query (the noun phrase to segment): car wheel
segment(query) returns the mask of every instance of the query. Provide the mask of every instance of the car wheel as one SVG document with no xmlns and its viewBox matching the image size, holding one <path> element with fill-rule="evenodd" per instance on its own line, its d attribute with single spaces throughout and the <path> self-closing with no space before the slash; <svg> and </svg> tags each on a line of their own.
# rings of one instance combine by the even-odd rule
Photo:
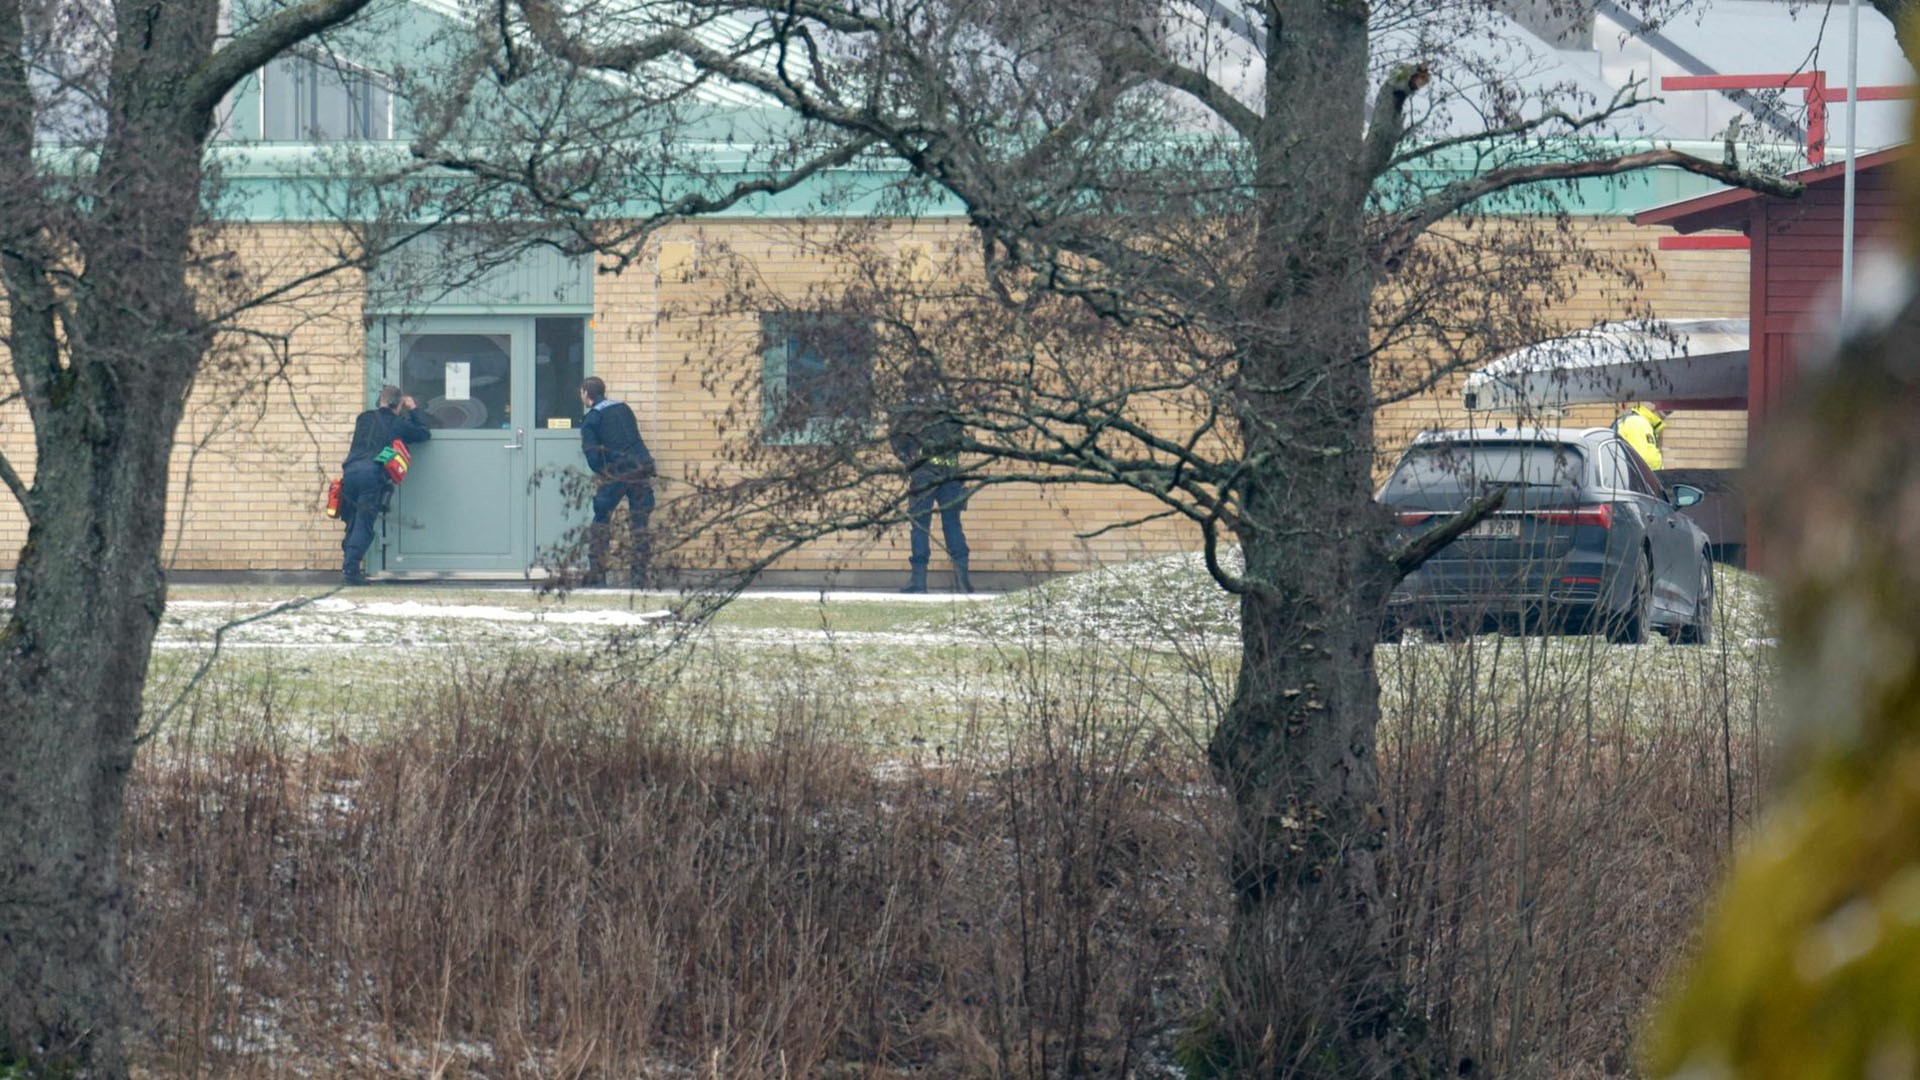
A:
<svg viewBox="0 0 1920 1080">
<path fill-rule="evenodd" d="M 1643 549 L 1636 554 L 1632 569 L 1633 593 L 1626 608 L 1612 613 L 1607 617 L 1605 630 L 1608 640 L 1617 644 L 1643 644 L 1647 641 L 1651 625 L 1652 586 L 1651 567 Z"/>
<path fill-rule="evenodd" d="M 1693 617 L 1675 630 L 1675 643 L 1702 645 L 1711 644 L 1714 603 L 1714 585 L 1713 564 L 1703 551 L 1702 577 Z"/>
</svg>

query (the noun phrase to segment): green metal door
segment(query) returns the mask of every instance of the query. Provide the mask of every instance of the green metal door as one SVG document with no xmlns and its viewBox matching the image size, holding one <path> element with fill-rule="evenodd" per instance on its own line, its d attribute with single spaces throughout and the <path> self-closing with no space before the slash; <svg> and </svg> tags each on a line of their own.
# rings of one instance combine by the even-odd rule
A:
<svg viewBox="0 0 1920 1080">
<path fill-rule="evenodd" d="M 529 433 L 532 557 L 535 567 L 584 566 L 584 527 L 592 515 L 587 502 L 591 490 L 576 426 L 583 412 L 578 397 L 580 381 L 590 372 L 592 323 L 581 316 L 537 316 L 530 320 L 533 329 L 535 406 Z"/>
<path fill-rule="evenodd" d="M 381 328 L 384 376 L 414 397 L 433 431 L 432 440 L 417 447 L 407 482 L 396 492 L 382 544 L 385 569 L 405 573 L 459 572 L 521 576 L 539 561 L 539 547 L 567 525 L 568 511 L 540 492 L 560 486 L 549 480 L 530 485 L 536 471 L 550 464 L 563 470 L 559 445 L 577 441 L 571 422 L 578 415 L 577 386 L 586 365 L 586 320 L 580 317 L 488 316 L 436 316 L 387 320 Z"/>
</svg>

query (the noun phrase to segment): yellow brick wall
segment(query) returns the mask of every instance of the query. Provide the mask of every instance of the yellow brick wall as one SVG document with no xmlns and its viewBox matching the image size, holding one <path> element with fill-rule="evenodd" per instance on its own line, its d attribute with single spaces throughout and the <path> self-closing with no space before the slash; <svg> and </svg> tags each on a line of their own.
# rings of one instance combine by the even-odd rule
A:
<svg viewBox="0 0 1920 1080">
<path fill-rule="evenodd" d="M 751 265 L 754 286 L 798 304 L 830 278 L 832 230 L 777 222 L 694 225 L 666 232 L 653 247 L 654 260 L 623 276 L 596 282 L 594 370 L 635 409 L 661 470 L 657 491 L 663 501 L 674 497 L 687 470 L 709 467 L 726 449 L 719 416 L 734 386 L 732 378 L 710 388 L 705 358 L 721 355 L 739 357 L 756 383 L 760 367 L 758 319 L 750 313 L 716 319 L 710 309 L 737 264 Z M 976 571 L 1061 572 L 1189 548 L 1194 542 L 1191 529 L 1165 522 L 1086 539 L 1079 538 L 1124 517 L 1152 514 L 1158 507 L 1142 497 L 1129 498 L 1104 488 L 1006 486 L 981 489 L 969 499 L 964 524 Z M 880 537 L 852 533 L 820 541 L 780 562 L 779 569 L 816 571 L 895 569 L 907 562 L 908 532 L 901 526 Z M 958 236 L 952 223 L 927 223 L 891 231 L 876 243 L 914 258 L 923 250 L 937 261 Z"/>
<path fill-rule="evenodd" d="M 1746 318 L 1750 308 L 1748 253 L 1744 251 L 1662 251 L 1655 254 L 1660 272 L 1658 280 L 1658 313 L 1670 317 L 1715 317 Z M 1662 436 L 1663 464 L 1669 468 L 1737 468 L 1745 464 L 1747 419 L 1745 410 L 1677 410 L 1670 418 Z M 1658 235 L 1670 235 L 1669 231 L 1620 225 L 1637 233 L 1642 243 L 1653 245 Z"/>
<path fill-rule="evenodd" d="M 319 513 L 325 478 L 335 474 L 362 398 L 365 361 L 361 308 L 366 286 L 357 271 L 330 276 L 249 314 L 243 322 L 249 332 L 223 340 L 202 371 L 181 424 L 171 464 L 165 556 L 170 567 L 183 570 L 295 570 L 338 566 L 340 529 Z M 228 239 L 245 253 L 245 266 L 265 282 L 282 285 L 330 265 L 313 227 L 270 226 L 235 229 Z M 31 427 L 24 405 L 16 401 L 0 408 L 0 450 L 30 479 L 34 453 Z M 26 520 L 13 500 L 0 495 L 0 566 L 11 566 L 26 536 Z"/>
<path fill-rule="evenodd" d="M 1646 253 L 1653 259 L 1637 298 L 1658 318 L 1709 317 L 1746 318 L 1748 310 L 1748 253 L 1741 251 L 1658 251 L 1656 239 L 1670 231 L 1636 226 L 1618 218 L 1581 222 L 1582 240 L 1593 248 L 1628 257 Z M 1443 380 L 1428 394 L 1382 407 L 1377 420 L 1381 468 L 1388 469 L 1411 436 L 1425 430 L 1488 425 L 1502 419 L 1512 423 L 1511 415 L 1469 413 L 1461 403 L 1461 391 L 1467 372 L 1461 371 Z M 1671 418 L 1662 439 L 1667 468 L 1736 468 L 1744 461 L 1746 421 L 1745 411 L 1679 411 Z M 1590 277 L 1577 281 L 1575 294 L 1555 311 L 1569 327 L 1590 325 L 1628 315 L 1617 285 Z M 1554 422 L 1569 427 L 1610 425 L 1620 410 L 1613 404 L 1575 407 Z"/>
<path fill-rule="evenodd" d="M 364 395 L 364 283 L 357 274 L 342 274 L 249 317 L 250 334 L 195 389 L 173 461 L 167 548 L 169 565 L 182 570 L 328 570 L 337 566 L 340 527 L 318 513 L 323 482 L 336 471 Z M 758 287 L 797 299 L 833 274 L 824 228 L 776 222 L 710 222 L 671 230 L 653 244 L 651 258 L 622 275 L 596 281 L 593 370 L 634 407 L 661 464 L 663 500 L 690 468 L 708 467 L 723 450 L 722 414 L 733 380 L 708 386 L 710 358 L 741 356 L 758 379 L 757 322 L 751 315 L 718 321 L 701 316 L 732 283 L 729 268 L 749 262 Z M 1007 486 L 984 489 L 971 500 L 964 520 L 979 571 L 1062 571 L 1195 547 L 1192 528 L 1169 520 L 1082 540 L 1102 526 L 1151 514 L 1159 507 L 1146 498 L 1109 489 Z M 1659 252 L 1640 296 L 1656 314 L 1673 317 L 1745 315 L 1747 299 L 1745 252 Z M 1666 440 L 1675 467 L 1735 466 L 1743 454 L 1744 413 L 1682 413 L 1673 417 Z M 1384 407 L 1378 421 L 1384 463 L 1417 430 L 1465 425 L 1457 374 L 1420 396 Z M 781 564 L 789 569 L 894 569 L 905 565 L 907 532 L 901 527 L 879 538 L 856 534 L 821 542 Z M 307 227 L 277 226 L 247 230 L 242 247 L 253 270 L 282 281 L 324 264 L 323 250 Z M 1624 303 L 1618 289 L 1598 280 L 1584 283 L 1558 313 L 1572 326 L 1621 316 Z M 1657 232 L 1614 220 L 1580 223 L 1588 243 L 1620 252 L 1651 251 Z M 0 404 L 0 449 L 30 477 L 33 439 L 22 405 Z M 953 244 L 958 225 L 935 222 L 888 230 L 878 241 L 904 251 L 938 251 Z M 10 565 L 26 533 L 17 505 L 0 500 L 0 565 Z M 1613 408 L 1575 409 L 1566 424 L 1607 424 Z"/>
</svg>

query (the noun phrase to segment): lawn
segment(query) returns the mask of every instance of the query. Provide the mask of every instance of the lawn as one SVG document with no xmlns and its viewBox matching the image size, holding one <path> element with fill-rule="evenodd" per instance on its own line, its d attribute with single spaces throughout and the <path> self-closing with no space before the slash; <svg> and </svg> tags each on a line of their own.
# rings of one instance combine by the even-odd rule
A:
<svg viewBox="0 0 1920 1080">
<path fill-rule="evenodd" d="M 1169 1050 L 1212 992 L 1210 956 L 1220 945 L 1226 812 L 1202 752 L 1236 674 L 1235 607 L 1191 560 L 1174 557 L 1080 575 L 998 597 L 748 593 L 703 623 L 676 616 L 673 597 L 602 592 L 547 597 L 527 589 L 393 585 L 308 595 L 264 585 L 174 588 L 154 656 L 148 743 L 129 797 L 129 858 L 140 892 L 135 975 L 155 1017 L 148 1075 L 776 1075 L 796 1061 L 794 1075 L 1019 1075 L 1022 1050 L 1086 1044 L 1101 1062 L 1144 1061 L 1131 1075 L 1170 1075 Z M 1767 783 L 1773 755 L 1768 689 L 1775 651 L 1758 580 L 1726 571 L 1714 645 L 1618 647 L 1590 637 L 1408 642 L 1377 651 L 1385 714 L 1379 740 L 1387 885 L 1415 992 L 1453 1025 L 1446 1037 L 1502 1075 L 1593 1076 L 1618 1059 Z"/>
<path fill-rule="evenodd" d="M 954 742 L 1021 719 L 1015 707 L 1038 683 L 1070 683 L 1077 692 L 1143 703 L 1198 744 L 1229 690 L 1237 658 L 1235 608 L 1192 557 L 1171 557 L 1102 570 L 999 596 L 902 596 L 890 593 L 748 592 L 698 623 L 676 615 L 682 596 L 611 591 L 543 594 L 528 588 L 385 585 L 342 592 L 253 585 L 174 587 L 157 644 L 148 701 L 171 728 L 212 716 L 271 719 L 280 738 L 309 743 L 374 737 L 432 688 L 458 686 L 515 659 L 563 661 L 620 692 L 663 693 L 689 707 L 669 711 L 693 718 L 711 711 L 701 703 L 754 704 L 774 724 L 774 702 L 798 693 L 831 695 L 842 738 L 884 752 Z M 1593 637 L 1539 638 L 1484 637 L 1465 644 L 1384 646 L 1378 653 L 1388 719 L 1418 716 L 1436 691 L 1513 705 L 1571 690 L 1622 703 L 1655 694 L 1757 706 L 1773 654 L 1763 588 L 1751 574 L 1722 569 L 1716 642 L 1705 648 L 1610 646 Z"/>
</svg>

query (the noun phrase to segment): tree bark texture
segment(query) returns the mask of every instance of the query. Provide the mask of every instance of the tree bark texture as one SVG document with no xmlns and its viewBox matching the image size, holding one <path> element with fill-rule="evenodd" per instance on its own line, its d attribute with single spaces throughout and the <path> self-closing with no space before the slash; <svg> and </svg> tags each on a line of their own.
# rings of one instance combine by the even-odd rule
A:
<svg viewBox="0 0 1920 1080">
<path fill-rule="evenodd" d="M 1916 70 L 1920 70 L 1920 0 L 1872 0 L 1873 7 L 1893 23 L 1896 36 L 1904 54 Z"/>
<path fill-rule="evenodd" d="M 1236 906 L 1222 991 L 1218 1066 L 1228 1075 L 1357 1079 L 1401 1075 L 1419 1051 L 1409 1043 L 1400 975 L 1386 940 L 1381 856 L 1386 838 L 1375 751 L 1380 695 L 1373 661 L 1374 629 L 1391 580 L 1378 510 L 1370 500 L 1374 402 L 1367 348 L 1372 275 L 1364 242 L 1364 201 L 1370 179 L 1354 169 L 1365 94 L 1367 34 L 1364 4 L 1296 5 L 1270 35 L 1268 107 L 1256 149 L 1262 194 L 1256 274 L 1245 309 L 1238 411 L 1247 467 L 1240 493 L 1246 585 L 1241 604 L 1243 658 L 1235 695 L 1210 747 L 1211 763 L 1237 809 L 1232 871 Z"/>
<path fill-rule="evenodd" d="M 119 7 L 106 132 L 84 212 L 73 217 L 69 234 L 41 227 L 7 254 L 5 265 L 14 366 L 36 428 L 36 472 L 27 506 L 30 533 L 17 567 L 13 608 L 0 639 L 0 914 L 0 1062 L 20 1063 L 32 1074 L 125 1075 L 125 1027 L 131 1014 L 126 945 L 128 896 L 120 865 L 122 805 L 134 753 L 150 646 L 165 603 L 162 546 L 170 451 L 206 338 L 188 275 L 202 180 L 201 151 L 210 117 L 183 116 L 174 99 L 214 44 L 216 5 L 211 0 Z"/>
</svg>

